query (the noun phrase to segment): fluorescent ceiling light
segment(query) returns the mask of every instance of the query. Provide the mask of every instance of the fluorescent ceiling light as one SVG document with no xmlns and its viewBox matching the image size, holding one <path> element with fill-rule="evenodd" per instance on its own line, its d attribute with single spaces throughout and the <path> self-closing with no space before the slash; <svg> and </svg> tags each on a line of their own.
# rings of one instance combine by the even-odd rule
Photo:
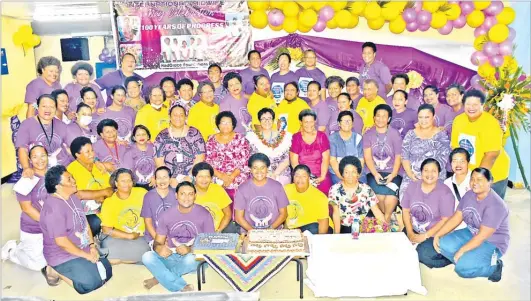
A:
<svg viewBox="0 0 531 301">
<path fill-rule="evenodd" d="M 36 21 L 79 21 L 96 20 L 103 17 L 98 7 L 96 2 L 78 3 L 38 3 L 37 1 L 33 18 Z"/>
</svg>

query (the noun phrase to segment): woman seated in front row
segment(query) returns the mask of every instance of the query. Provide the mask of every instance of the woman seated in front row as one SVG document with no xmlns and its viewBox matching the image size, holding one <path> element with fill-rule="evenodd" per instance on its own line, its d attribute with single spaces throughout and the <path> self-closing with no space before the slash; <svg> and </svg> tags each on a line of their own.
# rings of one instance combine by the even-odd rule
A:
<svg viewBox="0 0 531 301">
<path fill-rule="evenodd" d="M 438 180 L 438 176 L 441 170 L 441 166 L 437 160 L 429 158 L 422 162 L 421 167 L 421 177 L 420 181 L 413 182 L 408 186 L 401 203 L 403 211 L 403 217 L 406 233 L 409 239 L 412 243 L 419 244 L 416 249 L 418 253 L 419 261 L 430 268 L 448 266 L 447 259 L 433 251 L 433 237 L 435 234 L 454 213 L 454 205 L 455 201 L 451 191 L 443 182 Z"/>
<path fill-rule="evenodd" d="M 102 208 L 101 216 L 102 234 L 100 239 L 102 248 L 108 252 L 108 258 L 111 264 L 130 263 L 135 263 L 140 262 L 144 253 L 151 249 L 143 237 L 145 229 L 144 220 L 140 215 L 146 190 L 139 187 L 133 187 L 133 175 L 130 170 L 123 168 L 119 168 L 111 175 L 110 182 L 111 186 L 116 192 L 109 198 L 104 201 Z"/>
<path fill-rule="evenodd" d="M 487 277 L 490 281 L 497 282 L 501 280 L 503 264 L 501 257 L 507 250 L 510 238 L 509 231 L 509 211 L 505 202 L 492 189 L 493 177 L 490 171 L 485 168 L 478 167 L 471 172 L 471 190 L 466 193 L 461 200 L 454 214 L 435 235 L 433 245 L 435 250 L 449 260 L 448 264 L 455 263 L 455 271 L 459 276 L 464 278 Z M 453 231 L 463 220 L 467 224 L 467 228 Z"/>
<path fill-rule="evenodd" d="M 383 224 L 385 221 L 384 215 L 377 205 L 378 201 L 376 195 L 368 185 L 359 182 L 362 170 L 361 163 L 359 159 L 353 156 L 345 156 L 339 164 L 339 171 L 343 180 L 331 187 L 328 196 L 329 202 L 332 206 L 333 212 L 334 233 L 351 233 L 351 228 L 356 218 L 361 222 L 367 215 L 370 209 L 378 222 Z"/>
</svg>

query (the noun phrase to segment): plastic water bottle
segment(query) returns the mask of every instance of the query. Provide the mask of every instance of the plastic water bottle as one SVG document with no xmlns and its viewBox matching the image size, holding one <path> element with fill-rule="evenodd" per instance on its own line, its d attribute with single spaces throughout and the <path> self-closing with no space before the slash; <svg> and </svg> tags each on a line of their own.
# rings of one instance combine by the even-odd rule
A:
<svg viewBox="0 0 531 301">
<path fill-rule="evenodd" d="M 352 237 L 353 239 L 357 239 L 359 238 L 360 228 L 360 222 L 359 218 L 354 218 L 353 224 L 351 226 L 351 231 Z"/>
</svg>

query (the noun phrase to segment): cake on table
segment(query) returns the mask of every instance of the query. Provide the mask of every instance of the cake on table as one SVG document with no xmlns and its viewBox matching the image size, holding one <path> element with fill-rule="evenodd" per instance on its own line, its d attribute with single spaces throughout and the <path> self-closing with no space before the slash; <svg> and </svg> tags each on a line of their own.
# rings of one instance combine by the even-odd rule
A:
<svg viewBox="0 0 531 301">
<path fill-rule="evenodd" d="M 304 238 L 301 231 L 298 229 L 287 230 L 289 229 L 278 230 L 270 229 L 254 229 L 249 231 L 245 250 L 247 254 L 274 253 L 283 253 L 287 254 L 294 253 L 305 253 L 305 247 Z"/>
<path fill-rule="evenodd" d="M 236 251 L 239 239 L 239 235 L 232 233 L 199 233 L 196 238 L 193 247 L 193 254 L 218 254 L 216 255 L 236 253 Z"/>
</svg>

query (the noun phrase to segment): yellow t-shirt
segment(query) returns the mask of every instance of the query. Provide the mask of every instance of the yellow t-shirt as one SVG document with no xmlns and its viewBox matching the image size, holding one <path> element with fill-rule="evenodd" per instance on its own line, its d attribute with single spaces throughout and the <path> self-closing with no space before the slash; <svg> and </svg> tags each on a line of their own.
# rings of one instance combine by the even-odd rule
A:
<svg viewBox="0 0 531 301">
<path fill-rule="evenodd" d="M 300 122 L 298 118 L 300 112 L 306 109 L 310 109 L 309 105 L 303 100 L 299 98 L 290 103 L 286 100 L 282 100 L 279 105 L 276 111 L 276 115 L 277 122 L 281 123 L 283 118 L 286 120 L 287 126 L 287 131 L 292 134 L 299 132 L 300 128 Z"/>
<path fill-rule="evenodd" d="M 377 105 L 382 104 L 386 104 L 386 102 L 381 96 L 376 96 L 375 100 L 369 101 L 364 97 L 361 98 L 356 109 L 356 111 L 360 116 L 362 118 L 364 126 L 363 133 L 368 129 L 374 125 L 374 110 Z"/>
<path fill-rule="evenodd" d="M 84 167 L 76 160 L 68 165 L 67 170 L 74 177 L 76 184 L 78 190 L 98 190 L 110 187 L 109 181 L 110 177 L 109 173 L 105 172 L 101 172 L 97 167 L 93 165 L 92 172 L 89 171 Z"/>
<path fill-rule="evenodd" d="M 213 218 L 215 228 L 217 231 L 224 216 L 222 209 L 230 205 L 232 201 L 225 190 L 219 184 L 211 183 L 205 195 L 196 194 L 196 198 L 195 203 L 200 205 L 209 211 Z"/>
<path fill-rule="evenodd" d="M 201 101 L 192 106 L 189 112 L 188 119 L 188 125 L 194 127 L 199 130 L 204 140 L 207 141 L 210 135 L 214 134 L 218 131 L 216 126 L 215 119 L 219 111 L 219 105 L 215 104 L 213 106 L 209 106 Z"/>
<path fill-rule="evenodd" d="M 272 97 L 270 98 L 263 97 L 258 94 L 255 91 L 249 98 L 247 106 L 248 113 L 252 116 L 252 125 L 260 125 L 260 122 L 258 118 L 258 112 L 262 109 L 266 107 L 272 109 L 276 113 L 277 107 L 275 101 Z"/>
<path fill-rule="evenodd" d="M 147 192 L 145 189 L 137 187 L 133 187 L 130 196 L 125 200 L 119 199 L 116 193 L 115 193 L 110 197 L 104 200 L 102 207 L 101 218 L 101 226 L 111 227 L 129 233 L 137 232 L 142 236 L 144 235 L 145 227 L 144 220 L 140 215 L 143 203 L 144 196 Z"/>
<path fill-rule="evenodd" d="M 136 116 L 135 122 L 135 126 L 141 124 L 147 127 L 150 132 L 151 136 L 151 141 L 153 142 L 161 131 L 169 127 L 169 118 L 168 107 L 165 105 L 163 105 L 160 111 L 155 110 L 152 106 L 148 104 L 141 108 L 138 112 Z"/>
<path fill-rule="evenodd" d="M 308 189 L 303 193 L 298 193 L 294 184 L 289 184 L 284 186 L 284 189 L 290 203 L 287 208 L 288 214 L 286 221 L 286 226 L 290 229 L 298 228 L 309 224 L 318 222 L 321 219 L 329 219 L 329 224 L 333 229 L 331 221 L 329 218 L 328 199 L 326 195 L 316 188 L 310 185 Z"/>
<path fill-rule="evenodd" d="M 469 168 L 471 170 L 479 166 L 484 156 L 484 152 L 497 151 L 501 151 L 495 162 L 491 170 L 495 182 L 508 178 L 509 173 L 510 161 L 509 157 L 503 147 L 502 142 L 503 133 L 499 123 L 491 114 L 484 112 L 475 122 L 470 122 L 466 114 L 458 115 L 454 120 L 452 128 L 451 147 L 454 148 L 461 147 L 465 149 L 470 153 L 471 157 Z"/>
</svg>

